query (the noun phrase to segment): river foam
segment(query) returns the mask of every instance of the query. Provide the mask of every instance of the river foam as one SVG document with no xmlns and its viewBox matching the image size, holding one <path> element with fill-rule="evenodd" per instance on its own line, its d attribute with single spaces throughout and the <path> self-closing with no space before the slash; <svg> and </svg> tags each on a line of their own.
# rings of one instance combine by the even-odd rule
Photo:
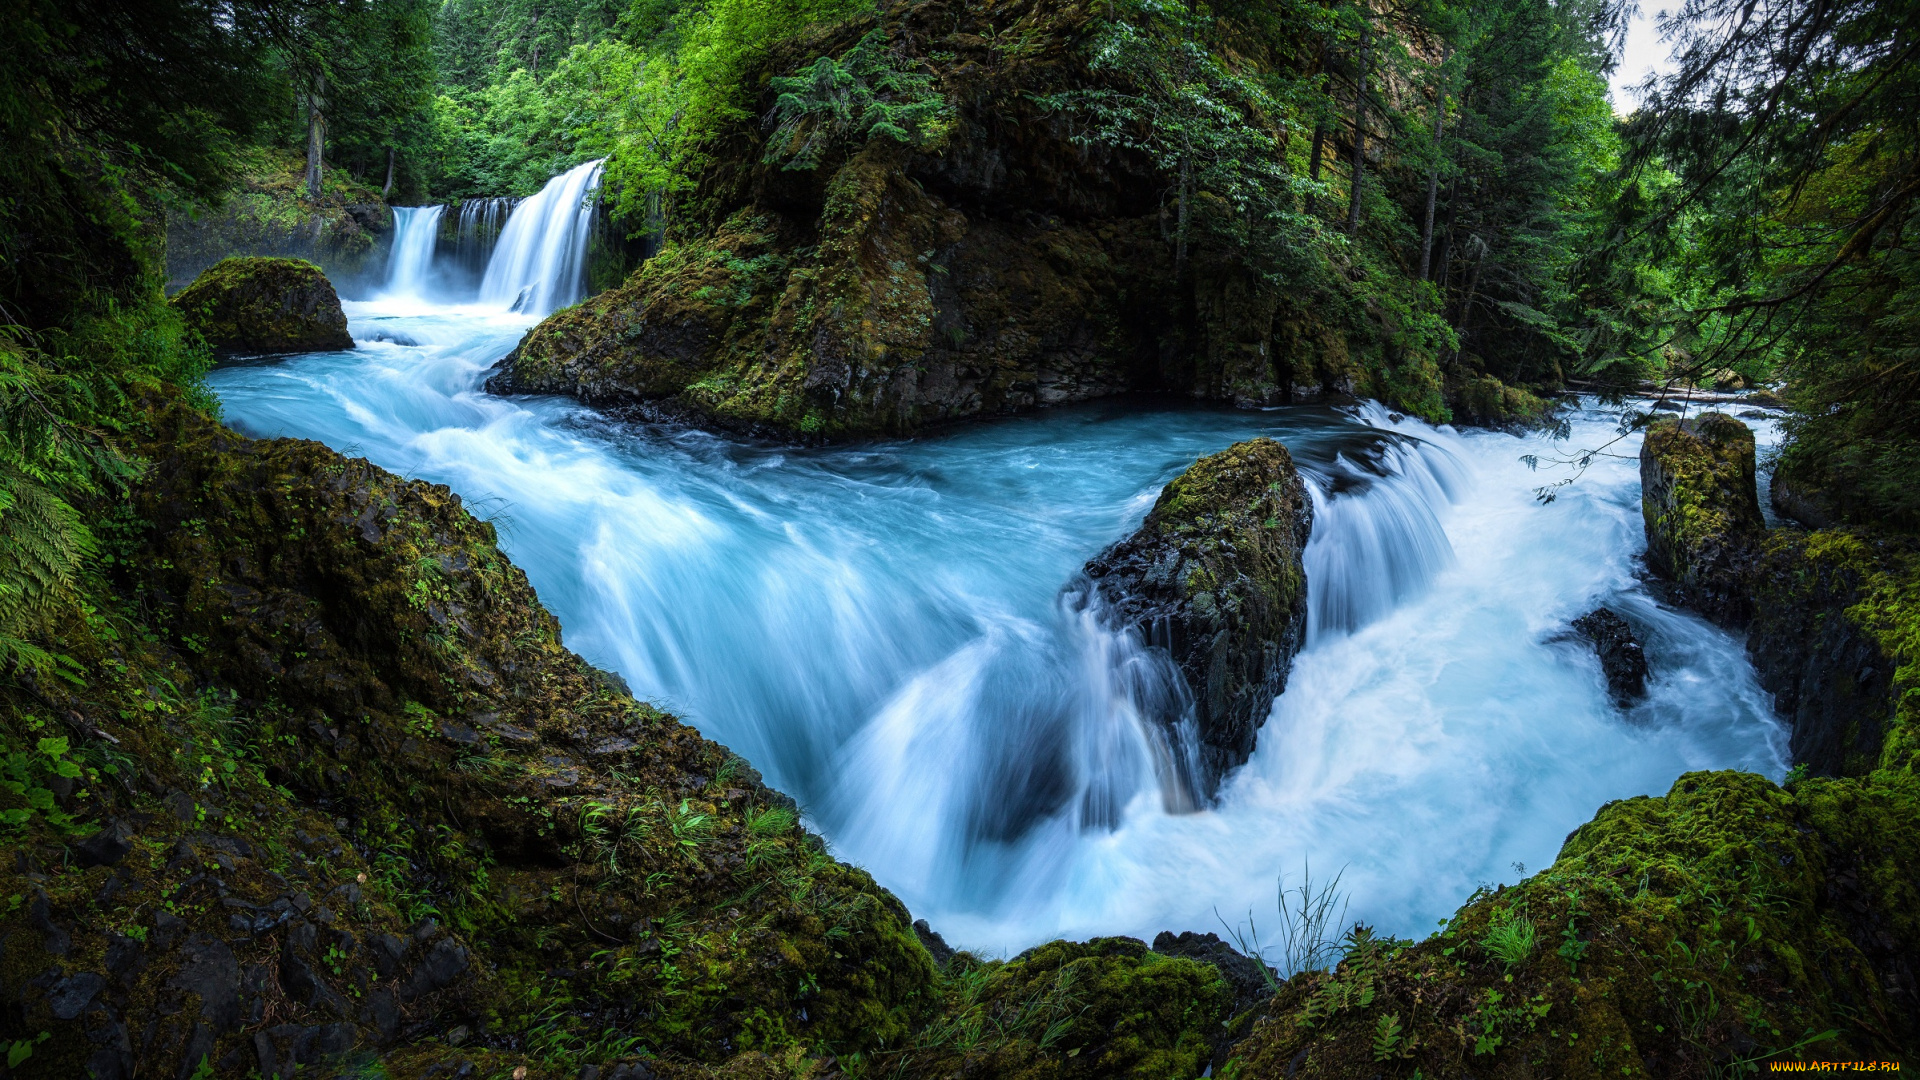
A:
<svg viewBox="0 0 1920 1080">
<path fill-rule="evenodd" d="M 1636 437 L 1623 441 L 1546 506 L 1520 456 L 1609 438 L 1605 414 L 1579 413 L 1571 442 L 1434 428 L 1372 408 L 1251 411 L 1104 403 L 949 429 L 914 440 L 809 450 L 737 443 L 677 427 L 619 424 L 565 400 L 490 398 L 478 384 L 533 320 L 493 308 L 440 308 L 404 298 L 347 305 L 358 350 L 222 368 L 209 378 L 232 424 L 253 435 L 312 437 L 398 472 L 448 484 L 501 526 L 503 545 L 564 623 L 568 645 L 741 754 L 807 807 L 812 824 L 960 945 L 1011 951 L 1047 938 L 1271 923 L 1278 874 L 1343 872 L 1354 915 L 1398 935 L 1420 935 L 1476 888 L 1549 863 L 1564 836 L 1608 800 L 1661 791 L 1687 769 L 1738 768 L 1782 774 L 1783 737 L 1736 641 L 1693 616 L 1660 606 L 1641 581 Z M 1197 457 L 1259 433 L 1287 443 L 1315 487 L 1316 527 L 1307 555 L 1313 628 L 1251 761 L 1229 779 L 1216 806 L 1196 812 L 1167 781 L 1178 746 L 1156 741 L 1144 717 L 1177 698 L 1163 657 L 1101 627 L 1073 597 L 1083 561 L 1136 526 L 1162 485 Z M 1565 636 L 1567 622 L 1602 601 L 1618 608 L 1648 637 L 1650 698 L 1624 715 L 1610 704 L 1593 654 Z"/>
</svg>

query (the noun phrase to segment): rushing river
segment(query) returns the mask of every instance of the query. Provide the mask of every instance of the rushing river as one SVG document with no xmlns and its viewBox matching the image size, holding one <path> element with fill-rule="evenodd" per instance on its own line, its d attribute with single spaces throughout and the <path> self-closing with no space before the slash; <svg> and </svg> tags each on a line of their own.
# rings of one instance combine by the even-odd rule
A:
<svg viewBox="0 0 1920 1080">
<path fill-rule="evenodd" d="M 955 943 L 999 953 L 1049 938 L 1271 923 L 1279 874 L 1342 872 L 1354 915 L 1394 934 L 1420 937 L 1475 889 L 1549 864 L 1566 834 L 1608 800 L 1663 791 L 1686 769 L 1740 768 L 1781 776 L 1785 741 L 1736 639 L 1656 601 L 1641 581 L 1637 436 L 1619 443 L 1546 506 L 1531 491 L 1561 473 L 1529 471 L 1519 457 L 1605 442 L 1613 420 L 1597 410 L 1576 414 L 1571 442 L 1434 428 L 1375 409 L 1238 411 L 1134 402 L 1079 406 L 938 431 L 913 440 L 805 450 L 741 443 L 681 428 L 617 423 L 566 400 L 488 397 L 479 382 L 535 319 L 501 309 L 528 291 L 499 286 L 494 306 L 431 303 L 409 293 L 347 305 L 357 349 L 221 367 L 210 378 L 232 424 L 251 435 L 310 437 L 403 474 L 448 484 L 499 525 L 504 546 L 564 623 L 567 645 L 748 759 L 801 803 L 840 857 L 861 864 Z M 1077 609 L 1071 586 L 1083 562 L 1137 526 L 1163 484 L 1198 457 L 1257 434 L 1285 442 L 1313 484 L 1317 518 L 1307 555 L 1311 633 L 1249 763 L 1229 778 L 1215 807 L 1195 812 L 1168 792 L 1143 720 L 1168 665 Z M 1624 713 L 1610 703 L 1592 650 L 1567 637 L 1567 621 L 1605 602 L 1641 630 L 1653 672 L 1648 699 Z"/>
</svg>

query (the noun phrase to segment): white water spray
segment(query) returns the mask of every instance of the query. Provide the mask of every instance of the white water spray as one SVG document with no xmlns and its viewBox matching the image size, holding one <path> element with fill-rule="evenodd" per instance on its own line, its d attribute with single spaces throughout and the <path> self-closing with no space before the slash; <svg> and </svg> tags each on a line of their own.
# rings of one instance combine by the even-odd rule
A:
<svg viewBox="0 0 1920 1080">
<path fill-rule="evenodd" d="M 514 205 L 500 233 L 480 286 L 480 302 L 522 313 L 541 315 L 577 302 L 584 297 L 586 252 L 603 163 L 599 160 L 584 163 L 549 181 L 539 193 Z"/>
</svg>

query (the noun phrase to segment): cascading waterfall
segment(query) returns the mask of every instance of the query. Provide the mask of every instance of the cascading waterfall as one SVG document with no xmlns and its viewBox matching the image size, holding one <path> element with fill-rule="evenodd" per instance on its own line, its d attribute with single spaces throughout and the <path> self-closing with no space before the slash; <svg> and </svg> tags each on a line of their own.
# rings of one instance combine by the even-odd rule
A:
<svg viewBox="0 0 1920 1080">
<path fill-rule="evenodd" d="M 468 198 L 461 203 L 457 222 L 456 237 L 452 259 L 455 271 L 476 290 L 494 250 L 504 224 L 518 200 L 510 197 Z"/>
<path fill-rule="evenodd" d="M 419 297 L 428 281 L 436 248 L 440 221 L 446 208 L 438 204 L 416 207 L 395 207 L 395 235 L 388 259 L 385 290 L 390 295 Z"/>
<path fill-rule="evenodd" d="M 1512 880 L 1512 863 L 1545 864 L 1568 831 L 1606 800 L 1662 790 L 1683 770 L 1734 767 L 1781 774 L 1782 736 L 1738 642 L 1694 617 L 1659 606 L 1635 575 L 1642 528 L 1632 462 L 1601 458 L 1550 507 L 1533 502 L 1525 437 L 1436 429 L 1377 409 L 1247 411 L 1117 404 L 1073 407 L 903 442 L 803 450 L 745 445 L 685 429 L 617 424 L 565 400 L 490 398 L 478 383 L 546 307 L 576 295 L 592 164 L 511 209 L 489 268 L 493 310 L 347 303 L 360 350 L 215 370 L 209 378 L 232 423 L 255 435 L 313 437 L 498 508 L 513 521 L 501 541 L 566 625 L 568 645 L 735 750 L 806 807 L 810 823 L 950 937 L 973 948 L 1015 949 L 1052 936 L 1219 929 L 1219 918 L 1272 910 L 1275 872 L 1345 869 L 1355 914 L 1394 934 L 1419 933 L 1484 881 Z M 1310 484 L 1317 516 L 1305 557 L 1311 610 L 1308 640 L 1249 760 L 1204 808 L 1192 796 L 1191 696 L 1165 652 L 1108 627 L 1078 571 L 1087 559 L 1137 526 L 1164 483 L 1197 457 L 1256 434 L 1286 442 Z M 1591 651 L 1566 639 L 1567 621 L 1604 601 L 1641 630 L 1654 671 L 1647 700 L 1623 713 L 1612 705 Z M 1612 419 L 1596 412 L 1575 417 L 1575 440 L 1610 439 Z"/>
<path fill-rule="evenodd" d="M 585 287 L 585 255 L 603 163 L 599 160 L 584 163 L 549 181 L 539 193 L 515 204 L 500 231 L 480 286 L 480 302 L 530 314 L 544 314 L 582 299 Z"/>
</svg>

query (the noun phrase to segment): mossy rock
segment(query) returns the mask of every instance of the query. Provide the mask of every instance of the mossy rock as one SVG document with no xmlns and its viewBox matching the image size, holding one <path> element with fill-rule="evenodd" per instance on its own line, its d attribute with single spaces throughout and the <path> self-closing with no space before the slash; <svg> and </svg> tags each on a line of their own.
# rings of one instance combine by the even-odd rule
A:
<svg viewBox="0 0 1920 1080">
<path fill-rule="evenodd" d="M 1751 577 L 1753 601 L 1747 648 L 1763 687 L 1773 695 L 1775 708 L 1791 726 L 1791 759 L 1820 775 L 1864 775 L 1878 768 L 1911 770 L 1920 745 L 1920 543 L 1910 536 L 1859 527 L 1841 527 L 1808 533 L 1793 529 L 1775 530 L 1764 539 Z"/>
<path fill-rule="evenodd" d="M 1139 530 L 1090 561 L 1084 570 L 1098 591 L 1103 616 L 1116 626 L 1131 628 L 1145 642 L 1169 650 L 1195 702 L 1202 776 L 1193 778 L 1197 794 L 1211 799 L 1224 775 L 1249 757 L 1274 697 L 1284 690 L 1291 661 L 1305 640 L 1307 585 L 1301 558 L 1312 527 L 1312 502 L 1287 449 L 1269 438 L 1245 441 L 1197 461 L 1164 488 Z"/>
<path fill-rule="evenodd" d="M 221 1076 L 368 1056 L 432 1064 L 472 1053 L 511 1063 L 531 1057 L 544 1077 L 642 1052 L 697 1066 L 743 1053 L 857 1053 L 903 1042 L 938 1004 L 937 972 L 902 906 L 864 872 L 835 861 L 746 763 L 645 703 L 562 647 L 559 626 L 480 522 L 445 488 L 402 479 L 308 441 L 244 439 L 185 409 L 157 410 L 116 575 L 152 629 L 89 660 L 90 685 L 45 697 L 89 733 L 90 760 L 122 762 L 125 791 L 101 777 L 84 809 L 131 824 L 130 849 L 113 868 L 61 853 L 57 834 L 0 867 L 0 885 L 24 900 L 0 912 L 8 1009 L 0 1012 L 0 1039 L 50 1038 L 14 1076 L 75 1076 L 96 1052 L 167 1075 L 189 1075 L 203 1055 Z M 112 1008 L 80 1014 L 89 990 Z"/>
<path fill-rule="evenodd" d="M 254 257 L 227 258 L 205 271 L 169 301 L 209 343 L 219 352 L 264 354 L 343 350 L 354 348 L 347 321 L 333 286 L 319 267 L 302 259 Z"/>
<path fill-rule="evenodd" d="M 1757 544 L 1766 529 L 1757 498 L 1754 438 L 1742 422 L 1720 413 L 1707 413 L 1687 420 L 1657 420 L 1647 429 L 1639 455 L 1648 564 L 1675 583 L 1680 599 L 1722 625 L 1744 625 L 1749 610 L 1747 577 Z"/>
<path fill-rule="evenodd" d="M 1920 866 L 1920 783 L 1911 774 L 1884 772 L 1863 780 L 1808 780 L 1784 790 L 1759 775 L 1724 772 L 1684 774 L 1666 796 L 1614 802 L 1572 834 L 1548 871 L 1475 898 L 1425 943 L 1355 938 L 1336 970 L 1290 978 L 1236 1054 L 1242 1076 L 1340 1078 L 1432 1076 L 1705 1078 L 1759 1071 L 1770 1060 L 1898 1060 L 1920 1044 L 1920 1007 L 1913 976 L 1920 935 L 1915 913 L 1915 868 Z"/>
<path fill-rule="evenodd" d="M 1496 378 L 1485 375 L 1459 382 L 1451 395 L 1451 408 L 1454 421 L 1489 427 L 1512 427 L 1538 424 L 1552 412 L 1552 404 L 1523 389 L 1506 385 Z"/>
<path fill-rule="evenodd" d="M 709 427 L 811 441 L 908 434 L 931 425 L 1136 392 L 1263 406 L 1347 393 L 1374 396 L 1435 421 L 1447 418 L 1437 364 L 1385 307 L 1356 301 L 1349 268 L 1319 249 L 1281 276 L 1248 265 L 1240 244 L 1213 240 L 1242 228 L 1238 204 L 1203 190 L 1192 195 L 1190 241 L 1171 243 L 1163 199 L 1172 179 L 1146 156 L 1116 148 L 1091 154 L 1044 101 L 1053 92 L 1107 87 L 1112 76 L 1090 69 L 1087 45 L 1111 13 L 1093 2 L 989 4 L 933 0 L 823 25 L 774 45 L 749 83 L 766 89 L 746 113 L 759 118 L 774 108 L 772 78 L 845 53 L 873 31 L 930 78 L 955 111 L 938 143 L 910 149 L 889 138 L 827 139 L 818 161 L 804 168 L 782 157 L 758 119 L 745 119 L 713 140 L 714 157 L 666 247 L 622 286 L 531 329 L 487 386 L 500 393 L 560 393 Z M 1270 49 L 1249 39 L 1236 61 L 1264 67 Z M 1018 38 L 1017 59 L 995 43 Z"/>
</svg>

